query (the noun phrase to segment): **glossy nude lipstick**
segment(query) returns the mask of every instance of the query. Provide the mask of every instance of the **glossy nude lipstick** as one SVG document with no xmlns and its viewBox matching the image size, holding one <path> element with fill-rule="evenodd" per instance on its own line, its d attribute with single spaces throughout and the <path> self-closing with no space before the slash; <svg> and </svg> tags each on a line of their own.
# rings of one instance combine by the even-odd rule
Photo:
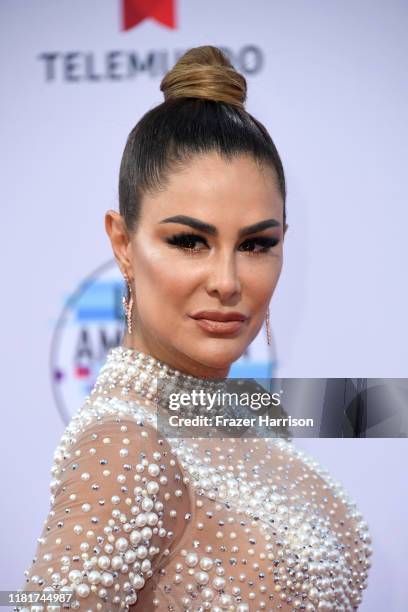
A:
<svg viewBox="0 0 408 612">
<path fill-rule="evenodd" d="M 212 333 L 224 334 L 226 333 L 230 334 L 239 332 L 243 327 L 248 317 L 242 313 L 235 311 L 226 312 L 210 310 L 196 312 L 191 316 L 197 323 L 199 327 L 205 331 Z"/>
</svg>

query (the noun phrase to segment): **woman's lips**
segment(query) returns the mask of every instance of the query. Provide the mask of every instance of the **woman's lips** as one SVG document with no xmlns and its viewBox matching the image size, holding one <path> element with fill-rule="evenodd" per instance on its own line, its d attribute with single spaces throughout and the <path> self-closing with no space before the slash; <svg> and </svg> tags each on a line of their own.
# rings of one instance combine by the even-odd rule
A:
<svg viewBox="0 0 408 612">
<path fill-rule="evenodd" d="M 199 326 L 202 330 L 209 332 L 222 334 L 229 333 L 235 333 L 240 331 L 244 325 L 245 321 L 217 321 L 209 319 L 201 318 L 193 319 Z"/>
<path fill-rule="evenodd" d="M 192 317 L 199 327 L 205 331 L 215 334 L 228 334 L 239 333 L 245 324 L 247 317 L 243 314 L 233 312 L 235 313 L 200 313 Z"/>
</svg>

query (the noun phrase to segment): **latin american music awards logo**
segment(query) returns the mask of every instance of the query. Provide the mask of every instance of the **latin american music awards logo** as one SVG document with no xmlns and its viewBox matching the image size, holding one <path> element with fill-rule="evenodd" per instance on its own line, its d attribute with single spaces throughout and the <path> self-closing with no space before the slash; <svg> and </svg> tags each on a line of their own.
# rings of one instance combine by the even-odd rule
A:
<svg viewBox="0 0 408 612">
<path fill-rule="evenodd" d="M 124 282 L 114 258 L 98 268 L 81 282 L 79 286 L 66 300 L 55 327 L 51 344 L 50 362 L 53 391 L 58 410 L 64 423 L 68 424 L 73 415 L 82 405 L 86 396 L 90 394 L 98 374 L 110 349 L 122 343 L 125 323 L 122 300 L 125 290 Z M 242 356 L 230 367 L 229 378 L 272 378 L 276 367 L 275 346 L 272 337 L 272 345 L 268 348 L 264 327 Z"/>
</svg>

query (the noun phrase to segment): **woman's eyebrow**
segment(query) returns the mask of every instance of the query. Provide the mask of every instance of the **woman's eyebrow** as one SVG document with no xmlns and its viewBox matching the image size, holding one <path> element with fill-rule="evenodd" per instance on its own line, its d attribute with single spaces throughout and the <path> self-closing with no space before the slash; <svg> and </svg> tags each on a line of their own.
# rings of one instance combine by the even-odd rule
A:
<svg viewBox="0 0 408 612">
<path fill-rule="evenodd" d="M 160 220 L 160 223 L 178 223 L 183 224 L 213 236 L 218 236 L 218 230 L 214 225 L 206 223 L 196 218 L 184 215 L 177 215 Z M 238 231 L 240 237 L 260 231 L 261 231 L 270 227 L 278 227 L 282 224 L 274 218 L 270 218 L 242 228 Z"/>
<path fill-rule="evenodd" d="M 256 223 L 252 225 L 244 227 L 239 230 L 239 235 L 240 237 L 260 231 L 267 229 L 271 227 L 278 227 L 281 225 L 279 221 L 273 218 L 271 218 Z"/>
<path fill-rule="evenodd" d="M 217 228 L 214 225 L 203 222 L 196 218 L 184 215 L 177 215 L 163 219 L 160 223 L 178 223 L 186 225 L 191 227 L 195 229 L 209 234 L 215 236 L 218 234 Z"/>
</svg>

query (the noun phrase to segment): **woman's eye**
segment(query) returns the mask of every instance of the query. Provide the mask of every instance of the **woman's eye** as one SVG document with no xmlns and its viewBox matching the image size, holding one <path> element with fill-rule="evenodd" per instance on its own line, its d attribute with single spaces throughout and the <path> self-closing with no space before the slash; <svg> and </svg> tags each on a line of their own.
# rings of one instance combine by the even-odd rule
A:
<svg viewBox="0 0 408 612">
<path fill-rule="evenodd" d="M 255 254 L 268 252 L 271 248 L 277 245 L 280 239 L 269 237 L 265 237 L 260 237 L 248 239 L 240 245 L 240 249 L 248 252 L 255 253 Z"/>
<path fill-rule="evenodd" d="M 207 240 L 198 234 L 183 232 L 166 238 L 166 242 L 171 245 L 188 252 L 195 253 L 202 251 L 202 247 L 198 246 L 201 244 L 205 247 L 209 247 Z M 247 239 L 240 245 L 239 250 L 240 250 L 254 254 L 266 253 L 279 242 L 279 239 L 270 237 L 261 236 L 256 238 Z"/>
<path fill-rule="evenodd" d="M 179 233 L 181 234 L 176 234 L 166 239 L 169 244 L 185 250 L 195 251 L 202 250 L 196 248 L 197 244 L 201 243 L 208 246 L 207 241 L 202 237 L 196 234 L 188 233 Z"/>
</svg>

